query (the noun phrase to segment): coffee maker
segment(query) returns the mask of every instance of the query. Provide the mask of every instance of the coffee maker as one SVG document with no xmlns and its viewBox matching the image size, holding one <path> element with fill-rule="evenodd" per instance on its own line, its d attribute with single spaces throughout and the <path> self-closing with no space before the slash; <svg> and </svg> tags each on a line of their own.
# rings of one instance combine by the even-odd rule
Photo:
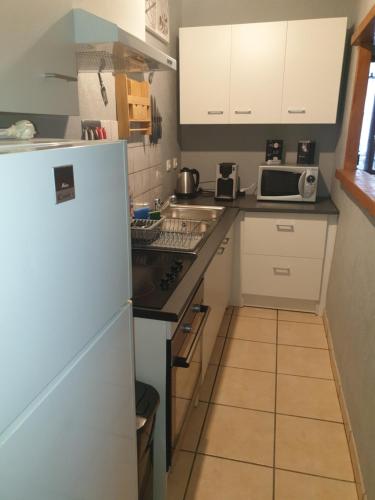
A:
<svg viewBox="0 0 375 500">
<path fill-rule="evenodd" d="M 238 165 L 235 163 L 220 163 L 216 165 L 216 180 L 215 195 L 215 199 L 222 200 L 233 200 L 237 197 L 238 183 Z"/>
</svg>

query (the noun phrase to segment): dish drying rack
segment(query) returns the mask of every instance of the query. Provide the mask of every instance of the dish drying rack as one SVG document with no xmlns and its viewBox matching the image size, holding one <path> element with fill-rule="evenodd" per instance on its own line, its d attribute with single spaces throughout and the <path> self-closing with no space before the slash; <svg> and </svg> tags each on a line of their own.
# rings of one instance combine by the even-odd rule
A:
<svg viewBox="0 0 375 500">
<path fill-rule="evenodd" d="M 132 242 L 134 248 L 150 247 L 155 248 L 188 251 L 194 251 L 203 238 L 203 233 L 199 229 L 201 222 L 192 220 L 172 219 L 165 218 L 159 221 L 151 221 L 159 224 L 154 224 L 144 228 L 132 228 Z"/>
</svg>

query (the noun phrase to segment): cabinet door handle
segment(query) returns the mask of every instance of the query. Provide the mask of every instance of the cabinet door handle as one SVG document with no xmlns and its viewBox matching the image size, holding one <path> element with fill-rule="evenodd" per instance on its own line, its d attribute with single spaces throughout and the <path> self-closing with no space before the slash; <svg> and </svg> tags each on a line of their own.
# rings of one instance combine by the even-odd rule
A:
<svg viewBox="0 0 375 500">
<path fill-rule="evenodd" d="M 201 305 L 201 311 L 203 314 L 203 316 L 194 339 L 189 349 L 189 353 L 188 353 L 187 357 L 181 357 L 177 356 L 173 362 L 173 366 L 184 368 L 189 368 L 192 359 L 195 352 L 197 346 L 202 338 L 202 334 L 208 318 L 209 312 L 210 314 L 211 308 L 205 305 Z"/>
<path fill-rule="evenodd" d="M 219 247 L 217 251 L 217 255 L 223 255 L 224 251 L 225 251 L 225 247 Z"/>
<path fill-rule="evenodd" d="M 288 109 L 288 113 L 291 114 L 305 114 L 306 112 L 306 110 L 304 109 Z"/>
<path fill-rule="evenodd" d="M 282 232 L 294 232 L 294 225 L 290 224 L 277 224 L 276 227 L 277 227 L 277 231 Z"/>
<path fill-rule="evenodd" d="M 238 115 L 248 115 L 252 114 L 252 110 L 245 110 L 243 111 L 239 110 L 235 110 L 235 112 L 234 113 Z"/>
<path fill-rule="evenodd" d="M 64 80 L 68 82 L 77 82 L 79 78 L 68 75 L 65 75 L 57 73 L 44 73 L 44 77 L 47 78 L 51 78 Z"/>
<path fill-rule="evenodd" d="M 274 267 L 273 266 L 273 271 L 274 275 L 286 276 L 290 276 L 291 272 L 290 268 Z"/>
<path fill-rule="evenodd" d="M 222 244 L 223 245 L 227 245 L 229 243 L 230 239 L 231 238 L 227 237 L 223 239 Z"/>
<path fill-rule="evenodd" d="M 225 113 L 222 111 L 208 111 L 208 115 L 222 115 Z"/>
</svg>

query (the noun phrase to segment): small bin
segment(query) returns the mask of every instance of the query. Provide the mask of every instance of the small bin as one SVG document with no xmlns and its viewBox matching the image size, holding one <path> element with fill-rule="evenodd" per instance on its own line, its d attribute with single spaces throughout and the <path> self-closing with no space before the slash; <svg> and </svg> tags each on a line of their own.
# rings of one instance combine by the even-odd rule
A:
<svg viewBox="0 0 375 500">
<path fill-rule="evenodd" d="M 157 391 L 152 386 L 136 381 L 136 404 L 137 426 L 137 440 L 138 462 L 138 496 L 139 500 L 153 500 L 153 438 L 156 414 L 160 399 Z"/>
</svg>

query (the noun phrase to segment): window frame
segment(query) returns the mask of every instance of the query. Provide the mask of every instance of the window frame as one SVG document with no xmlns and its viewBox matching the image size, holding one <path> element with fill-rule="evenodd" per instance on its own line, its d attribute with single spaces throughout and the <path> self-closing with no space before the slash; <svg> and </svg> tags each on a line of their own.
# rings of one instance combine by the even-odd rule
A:
<svg viewBox="0 0 375 500">
<path fill-rule="evenodd" d="M 375 4 L 359 25 L 352 37 L 351 42 L 352 46 L 356 47 L 358 55 L 350 117 L 349 124 L 346 148 L 344 165 L 342 169 L 336 170 L 336 176 L 340 181 L 344 189 L 352 195 L 360 206 L 368 211 L 371 216 L 375 216 L 375 175 L 366 171 L 357 169 L 357 163 L 360 140 L 370 66 L 372 59 L 372 49 L 374 40 L 375 20 Z"/>
</svg>

